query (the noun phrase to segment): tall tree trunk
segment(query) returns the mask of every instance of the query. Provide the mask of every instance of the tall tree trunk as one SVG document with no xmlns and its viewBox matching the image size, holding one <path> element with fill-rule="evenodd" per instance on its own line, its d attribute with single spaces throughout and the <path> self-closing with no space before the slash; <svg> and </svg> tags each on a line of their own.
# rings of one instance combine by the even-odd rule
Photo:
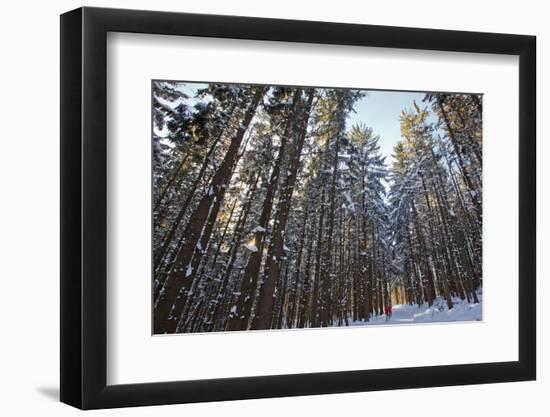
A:
<svg viewBox="0 0 550 417">
<path fill-rule="evenodd" d="M 304 277 L 303 286 L 300 298 L 300 304 L 298 310 L 298 318 L 297 327 L 302 328 L 306 326 L 308 320 L 310 303 L 311 293 L 311 268 L 313 253 L 314 232 L 316 223 L 314 217 L 309 234 L 309 242 L 307 250 L 307 258 L 304 271 Z"/>
<path fill-rule="evenodd" d="M 325 210 L 325 189 L 323 185 L 320 201 L 321 205 L 315 253 L 315 264 L 312 299 L 310 313 L 310 323 L 311 327 L 318 327 L 319 319 L 319 315 L 318 311 L 320 302 L 319 300 L 321 269 L 321 263 L 323 247 L 324 226 Z"/>
<path fill-rule="evenodd" d="M 265 241 L 268 224 L 271 215 L 274 197 L 278 187 L 281 167 L 286 154 L 287 143 L 292 131 L 295 111 L 299 101 L 301 100 L 302 89 L 296 89 L 293 98 L 293 102 L 290 110 L 288 114 L 279 149 L 278 155 L 270 177 L 259 221 L 259 227 L 254 236 L 254 244 L 257 250 L 251 253 L 244 274 L 240 289 L 240 294 L 230 315 L 228 323 L 228 330 L 245 330 L 248 326 L 257 285 L 258 277 L 264 250 Z"/>
<path fill-rule="evenodd" d="M 167 194 L 169 189 L 170 189 L 182 170 L 188 158 L 191 154 L 191 153 L 188 149 L 183 155 L 180 162 L 177 167 L 173 171 L 173 172 L 170 178 L 162 189 L 155 203 L 156 208 L 160 211 L 161 207 L 161 204 L 164 200 Z"/>
<path fill-rule="evenodd" d="M 301 154 L 307 131 L 307 127 L 315 91 L 313 88 L 308 91 L 308 97 L 307 102 L 303 111 L 301 123 L 298 129 L 296 138 L 290 150 L 288 169 L 287 175 L 285 179 L 277 209 L 277 214 L 272 239 L 268 251 L 264 273 L 264 280 L 260 290 L 256 310 L 252 324 L 252 329 L 269 329 L 271 325 L 272 312 L 273 308 L 273 294 L 276 283 L 279 276 L 279 262 L 283 253 L 284 241 L 284 234 L 286 227 L 293 193 L 301 158 Z"/>
<path fill-rule="evenodd" d="M 321 298 L 320 325 L 326 327 L 330 325 L 331 317 L 330 305 L 331 297 L 333 270 L 332 256 L 333 244 L 333 238 L 335 218 L 336 184 L 338 173 L 338 158 L 340 146 L 340 133 L 338 129 L 335 136 L 335 142 L 333 160 L 333 170 L 329 195 L 328 229 L 327 234 L 327 243 L 326 250 L 323 257 L 321 276 L 322 293 Z"/>
<path fill-rule="evenodd" d="M 413 218 L 416 234 L 417 234 L 422 254 L 421 260 L 424 267 L 424 272 L 427 277 L 427 299 L 429 306 L 431 306 L 435 297 L 435 281 L 432 270 L 426 258 L 426 252 L 427 254 L 425 239 L 421 228 L 419 224 L 418 213 L 415 206 L 414 202 L 412 202 L 411 205 L 413 212 Z"/>
<path fill-rule="evenodd" d="M 448 116 L 444 108 L 443 104 L 442 99 L 438 99 L 438 105 L 441 112 L 450 137 L 452 142 L 454 151 L 457 157 L 460 170 L 470 192 L 468 193 L 474 207 L 479 222 L 481 222 L 482 216 L 482 210 L 481 205 L 479 202 L 477 193 L 475 188 L 467 171 L 460 148 L 453 129 L 451 126 Z"/>
<path fill-rule="evenodd" d="M 239 216 L 233 237 L 229 246 L 230 248 L 229 260 L 227 261 L 223 270 L 221 279 L 222 283 L 218 291 L 214 308 L 209 320 L 213 329 L 218 319 L 218 315 L 221 309 L 222 301 L 223 297 L 226 292 L 231 274 L 239 251 L 240 243 L 244 235 L 244 227 L 247 223 L 247 221 L 255 195 L 257 191 L 257 184 L 261 175 L 261 171 L 259 171 L 252 186 L 247 193 L 246 203 L 244 205 Z"/>
<path fill-rule="evenodd" d="M 432 221 L 434 215 L 429 197 L 428 192 L 424 179 L 422 175 L 420 175 L 422 185 L 424 193 L 426 204 L 430 218 L 429 217 L 428 222 L 433 249 L 433 254 L 434 262 L 438 257 L 436 245 L 437 245 L 436 241 L 437 242 Z M 453 303 L 450 295 L 449 286 L 448 273 L 454 273 L 451 267 L 448 272 L 442 271 L 440 267 L 436 269 L 440 271 L 438 274 L 441 278 L 443 287 L 443 291 L 447 304 L 449 310 L 453 307 Z M 451 263 L 446 260 L 447 265 Z M 439 207 L 440 212 L 442 207 Z M 445 257 L 447 254 L 445 251 Z"/>
<path fill-rule="evenodd" d="M 282 330 L 282 324 L 286 309 L 285 306 L 287 299 L 288 278 L 290 263 L 287 259 L 285 268 L 285 272 L 283 275 L 283 281 L 278 290 L 278 295 L 280 300 L 279 305 L 276 323 L 278 324 L 274 327 Z"/>
<path fill-rule="evenodd" d="M 298 252 L 295 269 L 294 276 L 292 294 L 292 298 L 290 299 L 291 307 L 287 322 L 287 327 L 292 328 L 295 320 L 295 314 L 298 307 L 299 302 L 299 298 L 298 289 L 300 279 L 302 258 L 305 241 L 308 217 L 309 213 L 309 208 L 306 201 L 304 218 L 303 219 L 302 229 L 300 235 L 298 247 Z"/>
<path fill-rule="evenodd" d="M 164 238 L 161 247 L 156 251 L 154 259 L 154 270 L 157 271 L 166 255 L 183 218 L 187 211 L 193 199 L 196 195 L 195 192 L 203 179 L 203 177 L 211 161 L 211 158 L 216 148 L 218 143 L 221 139 L 222 135 L 219 135 L 210 147 L 204 159 L 200 170 L 187 193 L 186 197 L 180 208 L 176 217 L 172 223 L 170 229 Z"/>
<path fill-rule="evenodd" d="M 193 271 L 191 267 L 191 262 L 196 250 L 197 244 L 201 238 L 205 224 L 212 214 L 211 210 L 217 198 L 223 197 L 224 193 L 230 182 L 230 176 L 236 163 L 239 149 L 246 132 L 266 91 L 266 87 L 259 87 L 256 92 L 252 101 L 245 114 L 244 119 L 231 143 L 223 160 L 213 177 L 208 190 L 199 203 L 186 228 L 184 234 L 187 238 L 185 244 L 176 258 L 172 271 L 166 280 L 160 293 L 154 309 L 154 334 L 170 333 L 174 331 L 186 301 L 187 293 L 193 282 Z M 221 201 L 217 205 L 218 209 Z"/>
<path fill-rule="evenodd" d="M 188 295 L 187 305 L 184 310 L 177 328 L 179 329 L 186 326 L 186 322 L 192 319 L 186 314 L 191 308 L 194 301 L 198 296 L 201 301 L 205 298 L 204 289 L 204 283 L 201 283 L 204 272 L 210 263 L 208 252 L 210 252 L 210 248 L 203 248 L 203 250 L 208 251 L 201 265 L 201 271 L 195 281 L 197 284 L 197 288 L 192 288 L 191 294 Z M 236 198 L 232 205 L 229 215 L 222 232 L 211 263 L 212 269 L 214 268 L 221 248 L 221 243 L 223 242 L 229 228 L 233 215 L 235 209 L 237 205 L 238 199 Z M 208 279 L 212 277 L 207 277 Z"/>
<path fill-rule="evenodd" d="M 336 274 L 334 269 L 333 254 L 335 217 L 336 195 L 336 184 L 339 173 L 339 157 L 341 137 L 344 135 L 346 114 L 345 107 L 348 92 L 340 92 L 336 98 L 335 108 L 330 131 L 327 140 L 327 154 L 329 149 L 328 144 L 332 135 L 334 138 L 334 151 L 332 157 L 332 174 L 329 195 L 329 203 L 327 241 L 321 264 L 322 268 L 321 272 L 320 283 L 322 290 L 320 301 L 320 325 L 323 327 L 329 326 L 332 321 L 332 313 L 331 309 L 332 305 L 333 278 Z"/>
<path fill-rule="evenodd" d="M 208 165 L 209 160 L 218 143 L 227 132 L 227 126 L 228 122 L 234 114 L 237 107 L 237 102 L 235 102 L 226 116 L 223 126 L 217 134 L 213 144 L 212 144 L 207 152 L 205 163 L 198 174 L 193 186 L 187 192 L 189 202 L 183 204 L 181 209 L 178 212 L 178 220 L 172 223 L 170 231 L 172 235 L 167 242 L 169 244 L 173 237 L 173 232 L 178 228 L 182 218 L 193 196 L 196 189 L 197 185 L 201 180 Z M 161 192 L 156 204 L 157 218 L 157 223 L 161 223 L 166 216 L 171 201 L 167 201 L 164 205 L 162 203 L 167 195 L 170 188 L 179 190 L 184 179 L 189 169 L 182 169 L 187 159 L 192 153 L 189 149 L 183 157 L 181 162 L 170 180 Z M 163 255 L 160 260 L 155 257 L 155 270 L 159 263 L 165 255 L 166 249 L 163 244 L 163 250 L 159 251 L 159 256 Z M 179 179 L 174 187 L 174 183 L 179 176 Z M 188 146 L 192 147 L 193 145 Z"/>
</svg>

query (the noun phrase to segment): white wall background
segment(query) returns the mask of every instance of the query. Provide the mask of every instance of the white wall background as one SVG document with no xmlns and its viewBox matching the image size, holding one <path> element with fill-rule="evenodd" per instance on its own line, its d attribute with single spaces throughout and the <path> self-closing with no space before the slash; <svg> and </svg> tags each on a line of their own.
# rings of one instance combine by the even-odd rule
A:
<svg viewBox="0 0 550 417">
<path fill-rule="evenodd" d="M 78 411 L 58 402 L 59 231 L 59 14 L 82 5 L 78 1 L 59 0 L 55 4 L 37 1 L 9 2 L 3 5 L 0 20 L 0 119 L 2 123 L 2 147 L 0 153 L 0 188 L 2 192 L 0 207 L 0 273 L 1 281 L 0 314 L 2 338 L 0 346 L 0 408 L 2 415 L 76 415 Z M 550 194 L 544 185 L 550 178 L 550 165 L 542 166 L 542 156 L 550 152 L 550 146 L 542 140 L 550 131 L 542 122 L 550 97 L 550 84 L 542 74 L 549 74 L 550 32 L 543 2 L 533 0 L 501 1 L 498 5 L 471 0 L 449 3 L 434 0 L 378 2 L 374 3 L 340 0 L 336 2 L 283 0 L 264 2 L 253 0 L 203 0 L 199 2 L 126 0 L 116 2 L 87 0 L 86 5 L 206 13 L 242 15 L 465 30 L 535 34 L 538 38 L 538 194 L 539 261 L 538 381 L 534 382 L 291 398 L 99 411 L 93 415 L 161 416 L 176 415 L 273 416 L 307 414 L 322 416 L 344 415 L 348 413 L 420 416 L 435 412 L 444 413 L 446 417 L 469 415 L 508 415 L 531 414 L 548 409 L 547 393 L 550 388 L 549 341 L 550 309 L 545 308 L 541 295 L 550 292 L 549 282 L 544 278 L 550 271 L 543 260 L 550 247 L 550 221 L 542 214 L 550 209 Z"/>
</svg>

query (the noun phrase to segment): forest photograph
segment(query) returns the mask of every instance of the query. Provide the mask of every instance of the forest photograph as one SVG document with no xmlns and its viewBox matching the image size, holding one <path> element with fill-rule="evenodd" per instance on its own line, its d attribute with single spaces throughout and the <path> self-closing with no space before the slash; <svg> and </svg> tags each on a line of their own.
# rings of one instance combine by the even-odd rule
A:
<svg viewBox="0 0 550 417">
<path fill-rule="evenodd" d="M 298 86 L 237 84 L 155 80 L 151 82 L 152 126 L 152 334 L 165 334 L 482 321 L 482 94 L 454 92 L 416 92 Z"/>
</svg>

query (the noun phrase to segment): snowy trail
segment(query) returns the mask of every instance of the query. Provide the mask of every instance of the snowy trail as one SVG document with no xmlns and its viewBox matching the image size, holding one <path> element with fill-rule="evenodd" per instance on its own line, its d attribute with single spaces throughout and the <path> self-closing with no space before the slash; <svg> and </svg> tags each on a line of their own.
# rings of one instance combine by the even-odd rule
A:
<svg viewBox="0 0 550 417">
<path fill-rule="evenodd" d="M 452 309 L 448 310 L 444 299 L 440 298 L 436 299 L 430 308 L 427 303 L 420 306 L 416 305 L 394 305 L 391 319 L 387 321 L 385 315 L 381 315 L 373 317 L 367 322 L 355 321 L 349 325 L 354 326 L 381 325 L 401 324 L 422 323 L 456 322 L 473 321 L 482 321 L 482 296 L 480 292 L 478 296 L 480 300 L 479 304 L 469 303 L 465 300 L 453 299 L 454 305 Z"/>
</svg>

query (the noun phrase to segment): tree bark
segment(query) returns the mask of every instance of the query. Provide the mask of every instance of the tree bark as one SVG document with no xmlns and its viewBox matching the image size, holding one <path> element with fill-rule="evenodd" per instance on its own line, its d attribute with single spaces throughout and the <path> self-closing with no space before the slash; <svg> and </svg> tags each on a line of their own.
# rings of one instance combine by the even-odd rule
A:
<svg viewBox="0 0 550 417">
<path fill-rule="evenodd" d="M 300 279 L 302 258 L 305 241 L 308 217 L 309 213 L 309 207 L 306 206 L 303 221 L 302 229 L 300 235 L 298 249 L 298 254 L 295 268 L 293 285 L 292 296 L 290 300 L 291 308 L 287 322 L 287 327 L 292 328 L 295 320 L 295 315 L 299 302 L 298 288 Z"/>
<path fill-rule="evenodd" d="M 286 154 L 287 143 L 293 127 L 294 114 L 297 105 L 300 100 L 302 89 L 296 89 L 293 98 L 293 102 L 290 111 L 287 115 L 287 119 L 283 133 L 276 162 L 270 176 L 269 182 L 259 221 L 260 230 L 255 233 L 254 242 L 257 250 L 251 253 L 244 273 L 237 301 L 234 310 L 230 315 L 228 323 L 228 330 L 245 330 L 248 326 L 256 290 L 259 272 L 264 251 L 266 233 L 272 210 L 273 200 L 278 186 L 281 167 Z"/>
<path fill-rule="evenodd" d="M 438 105 L 442 114 L 446 127 L 452 142 L 454 151 L 457 157 L 460 170 L 469 190 L 469 196 L 471 200 L 478 218 L 479 222 L 481 222 L 482 216 L 482 209 L 477 196 L 476 190 L 467 171 L 454 131 L 451 126 L 446 112 L 443 105 L 442 99 L 438 99 Z"/>
<path fill-rule="evenodd" d="M 264 279 L 263 284 L 260 289 L 256 311 L 252 323 L 252 329 L 269 329 L 271 325 L 272 312 L 273 308 L 273 294 L 276 283 L 279 276 L 279 261 L 283 253 L 284 241 L 284 234 L 288 218 L 293 193 L 299 167 L 301 154 L 306 135 L 309 118 L 315 91 L 313 88 L 308 91 L 308 98 L 302 116 L 301 125 L 298 130 L 296 139 L 290 151 L 289 160 L 289 170 L 282 188 L 282 195 L 279 201 L 272 239 L 268 251 L 264 273 Z"/>
<path fill-rule="evenodd" d="M 165 257 L 183 218 L 187 211 L 192 201 L 195 196 L 195 192 L 201 182 L 210 162 L 211 156 L 212 156 L 221 137 L 220 134 L 212 144 L 205 157 L 200 170 L 187 193 L 187 195 L 178 212 L 178 214 L 172 223 L 169 231 L 164 238 L 163 243 L 156 253 L 154 259 L 154 270 L 156 271 L 160 267 L 161 263 Z"/>
<path fill-rule="evenodd" d="M 240 126 L 228 149 L 223 161 L 214 175 L 207 191 L 199 203 L 186 228 L 184 234 L 187 238 L 185 244 L 176 258 L 172 271 L 166 280 L 160 293 L 154 309 L 154 334 L 170 333 L 175 330 L 187 297 L 187 293 L 193 282 L 193 271 L 189 270 L 192 259 L 196 251 L 196 246 L 201 238 L 205 224 L 212 213 L 210 210 L 217 198 L 221 200 L 229 183 L 231 174 L 236 163 L 239 149 L 246 132 L 266 91 L 266 87 L 259 87 L 256 92 Z M 218 209 L 221 201 L 217 203 Z"/>
</svg>

